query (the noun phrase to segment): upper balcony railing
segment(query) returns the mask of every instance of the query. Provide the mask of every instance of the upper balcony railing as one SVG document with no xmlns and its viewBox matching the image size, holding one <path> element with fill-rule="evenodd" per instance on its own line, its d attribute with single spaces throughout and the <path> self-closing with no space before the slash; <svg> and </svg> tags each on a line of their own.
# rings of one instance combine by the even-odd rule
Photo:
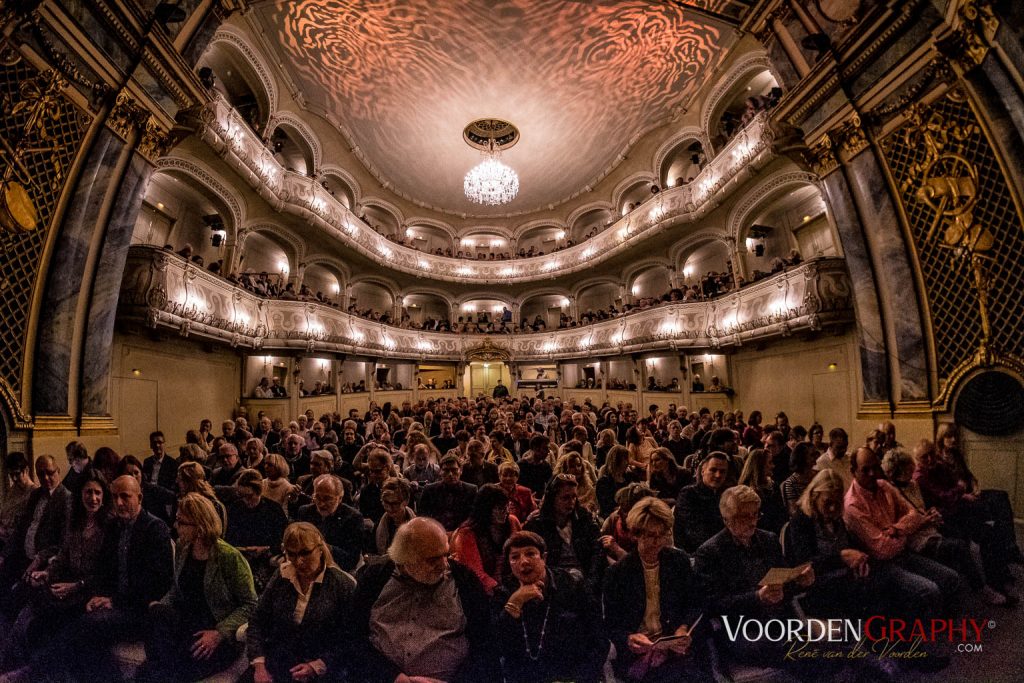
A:
<svg viewBox="0 0 1024 683">
<path fill-rule="evenodd" d="M 196 266 L 173 253 L 150 246 L 134 246 L 130 251 L 120 294 L 120 317 L 156 328 L 173 328 L 184 336 L 199 336 L 258 351 L 291 349 L 306 352 L 346 353 L 366 356 L 460 362 L 483 350 L 512 361 L 546 360 L 630 353 L 663 349 L 675 352 L 741 345 L 746 342 L 845 324 L 852 321 L 851 291 L 843 260 L 836 258 L 817 258 L 713 300 L 665 304 L 590 325 L 541 333 L 492 335 L 418 331 L 374 322 L 319 303 L 262 298 Z"/>
<path fill-rule="evenodd" d="M 311 177 L 284 169 L 244 120 L 223 98 L 218 97 L 188 117 L 199 136 L 277 210 L 300 217 L 361 253 L 392 268 L 421 277 L 464 283 L 520 283 L 552 278 L 592 269 L 595 265 L 679 223 L 695 222 L 716 208 L 728 191 L 774 159 L 772 144 L 774 137 L 765 112 L 759 114 L 721 150 L 689 184 L 663 190 L 592 238 L 574 246 L 542 256 L 493 261 L 484 261 L 439 256 L 394 243 L 367 225 Z"/>
</svg>

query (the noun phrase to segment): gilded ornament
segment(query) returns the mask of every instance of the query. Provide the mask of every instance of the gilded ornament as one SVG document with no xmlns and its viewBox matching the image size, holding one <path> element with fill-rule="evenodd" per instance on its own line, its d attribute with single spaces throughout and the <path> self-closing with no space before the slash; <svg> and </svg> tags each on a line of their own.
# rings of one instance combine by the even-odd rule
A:
<svg viewBox="0 0 1024 683">
<path fill-rule="evenodd" d="M 35 230 L 39 221 L 39 214 L 30 190 L 38 183 L 37 176 L 30 172 L 26 162 L 26 156 L 49 152 L 53 170 L 53 184 L 59 185 L 63 178 L 63 170 L 58 157 L 59 145 L 51 129 L 61 118 L 62 90 L 69 84 L 63 77 L 51 70 L 18 84 L 19 97 L 4 114 L 11 117 L 24 116 L 25 121 L 19 138 L 8 140 L 0 135 L 0 160 L 2 167 L 0 174 L 0 227 L 16 234 Z"/>
</svg>

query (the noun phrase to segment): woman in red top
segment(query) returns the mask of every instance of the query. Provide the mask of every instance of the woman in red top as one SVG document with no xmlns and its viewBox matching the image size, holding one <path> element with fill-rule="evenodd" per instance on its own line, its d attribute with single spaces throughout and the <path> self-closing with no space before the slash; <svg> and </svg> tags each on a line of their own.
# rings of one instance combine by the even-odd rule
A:
<svg viewBox="0 0 1024 683">
<path fill-rule="evenodd" d="M 519 466 L 513 461 L 505 460 L 499 466 L 499 485 L 508 497 L 508 513 L 519 520 L 525 520 L 537 507 L 532 492 L 529 488 L 518 484 L 520 472 Z"/>
<path fill-rule="evenodd" d="M 457 528 L 452 537 L 451 544 L 452 557 L 476 574 L 489 596 L 501 581 L 504 568 L 502 556 L 504 543 L 511 535 L 521 529 L 520 521 L 508 512 L 509 500 L 504 490 L 496 484 L 485 484 L 479 488 L 470 517 Z"/>
</svg>

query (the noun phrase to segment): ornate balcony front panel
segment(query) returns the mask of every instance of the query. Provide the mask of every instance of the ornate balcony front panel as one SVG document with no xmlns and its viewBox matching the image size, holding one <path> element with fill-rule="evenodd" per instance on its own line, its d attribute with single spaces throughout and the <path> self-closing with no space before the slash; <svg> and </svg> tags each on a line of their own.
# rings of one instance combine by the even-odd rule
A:
<svg viewBox="0 0 1024 683">
<path fill-rule="evenodd" d="M 368 320 L 320 303 L 261 298 L 165 250 L 146 246 L 132 247 L 124 275 L 120 301 L 120 319 L 153 328 L 176 329 L 183 336 L 196 336 L 254 350 L 342 353 L 365 356 L 443 361 L 459 361 L 485 354 L 514 361 L 549 360 L 661 350 L 715 349 L 741 345 L 745 342 L 844 325 L 853 321 L 850 285 L 842 259 L 818 258 L 713 300 L 665 304 L 587 326 L 540 333 L 491 335 L 443 333 L 405 329 Z"/>
<path fill-rule="evenodd" d="M 354 249 L 397 270 L 438 280 L 484 284 L 528 282 L 590 270 L 601 261 L 675 225 L 695 222 L 717 207 L 726 194 L 774 158 L 772 150 L 773 135 L 765 112 L 757 115 L 690 183 L 662 191 L 594 237 L 572 247 L 539 257 L 494 261 L 452 258 L 429 254 L 392 242 L 372 229 L 318 183 L 316 179 L 284 169 L 249 126 L 226 101 L 219 97 L 186 118 L 197 134 L 277 211 L 296 215 Z M 174 167 L 174 157 L 161 160 L 163 166 Z"/>
</svg>

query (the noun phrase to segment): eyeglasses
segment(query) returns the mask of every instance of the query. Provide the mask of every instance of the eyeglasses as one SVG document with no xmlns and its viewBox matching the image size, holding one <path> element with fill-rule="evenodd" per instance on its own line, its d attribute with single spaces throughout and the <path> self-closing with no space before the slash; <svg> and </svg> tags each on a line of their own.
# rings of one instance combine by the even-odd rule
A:
<svg viewBox="0 0 1024 683">
<path fill-rule="evenodd" d="M 316 547 L 293 551 L 284 550 L 284 555 L 289 561 L 293 561 L 302 558 L 310 557 L 317 549 Z"/>
</svg>

